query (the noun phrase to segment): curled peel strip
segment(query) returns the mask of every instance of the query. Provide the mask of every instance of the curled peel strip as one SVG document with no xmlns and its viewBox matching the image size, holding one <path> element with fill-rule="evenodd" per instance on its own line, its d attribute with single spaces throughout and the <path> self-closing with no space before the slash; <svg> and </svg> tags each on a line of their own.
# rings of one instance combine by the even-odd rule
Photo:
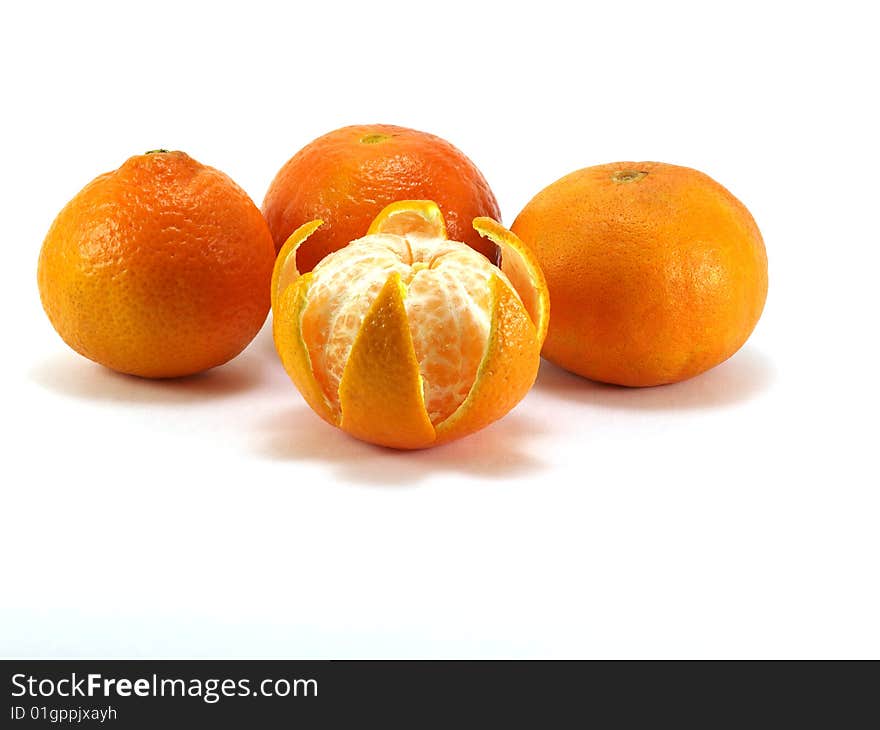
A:
<svg viewBox="0 0 880 730">
<path fill-rule="evenodd" d="M 501 254 L 500 268 L 507 276 L 519 294 L 528 313 L 536 328 L 537 335 L 542 344 L 546 336 L 549 319 L 549 297 L 545 278 L 537 260 L 525 244 L 513 233 L 491 218 L 479 217 L 473 220 L 473 228 L 482 236 L 492 241 L 499 247 Z"/>
<path fill-rule="evenodd" d="M 312 409 L 326 421 L 335 426 L 339 426 L 339 417 L 327 400 L 313 373 L 310 355 L 302 334 L 302 317 L 308 301 L 307 296 L 313 277 L 311 273 L 306 273 L 285 288 L 273 304 L 273 336 L 277 352 L 287 373 Z"/>
<path fill-rule="evenodd" d="M 271 283 L 271 305 L 274 313 L 280 296 L 286 288 L 300 277 L 300 273 L 296 267 L 296 254 L 299 247 L 319 228 L 324 224 L 322 220 L 316 219 L 300 226 L 290 235 L 277 256 Z"/>
<path fill-rule="evenodd" d="M 448 239 L 447 231 L 444 218 L 437 204 L 429 200 L 406 200 L 393 203 L 385 207 L 370 225 L 367 235 L 380 233 L 404 236 L 410 234 L 415 234 L 442 239 Z"/>
</svg>

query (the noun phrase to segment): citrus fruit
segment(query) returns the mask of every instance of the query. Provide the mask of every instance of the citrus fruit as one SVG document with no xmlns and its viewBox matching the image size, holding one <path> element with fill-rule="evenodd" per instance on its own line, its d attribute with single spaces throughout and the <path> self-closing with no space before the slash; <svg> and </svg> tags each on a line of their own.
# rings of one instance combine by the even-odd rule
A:
<svg viewBox="0 0 880 730">
<path fill-rule="evenodd" d="M 729 191 L 703 173 L 688 168 L 655 162 L 622 162 L 587 168 L 571 173 L 542 190 L 524 208 L 511 228 L 535 253 L 547 281 L 553 308 L 543 355 L 565 369 L 594 380 L 629 386 L 648 386 L 677 382 L 694 376 L 726 360 L 745 343 L 761 315 L 767 292 L 767 260 L 763 239 L 749 211 Z"/>
<path fill-rule="evenodd" d="M 309 273 L 301 274 L 296 267 L 296 250 L 322 226 L 321 220 L 306 223 L 292 235 L 278 256 L 272 282 L 274 339 L 284 367 L 311 407 L 324 419 L 361 440 L 406 450 L 431 446 L 472 433 L 503 416 L 526 394 L 536 377 L 549 311 L 546 284 L 532 256 L 518 239 L 491 218 L 475 218 L 473 228 L 501 248 L 501 269 L 461 242 L 448 239 L 442 211 L 431 201 L 400 201 L 385 208 L 369 227 L 366 236 L 327 256 Z"/>
<path fill-rule="evenodd" d="M 269 230 L 258 208 L 230 178 L 182 153 L 161 150 L 130 158 L 119 169 L 99 176 L 79 192 L 58 214 L 43 243 L 38 266 L 38 282 L 42 304 L 53 326 L 71 348 L 88 358 L 120 372 L 154 378 L 184 376 L 219 365 L 237 355 L 252 340 L 266 318 L 270 300 L 269 289 L 275 252 Z"/>
<path fill-rule="evenodd" d="M 476 233 L 471 226 L 472 219 L 482 216 L 500 219 L 497 202 L 483 175 L 465 155 L 448 142 L 434 135 L 398 126 L 373 124 L 344 127 L 319 137 L 295 154 L 280 170 L 269 187 L 262 208 L 279 250 L 294 230 L 308 221 L 320 219 L 325 222 L 298 254 L 298 270 L 308 272 L 325 256 L 364 234 L 371 222 L 386 205 L 401 199 L 430 199 L 436 201 L 445 218 L 450 237 L 468 244 L 494 261 L 496 253 L 494 244 Z"/>
</svg>

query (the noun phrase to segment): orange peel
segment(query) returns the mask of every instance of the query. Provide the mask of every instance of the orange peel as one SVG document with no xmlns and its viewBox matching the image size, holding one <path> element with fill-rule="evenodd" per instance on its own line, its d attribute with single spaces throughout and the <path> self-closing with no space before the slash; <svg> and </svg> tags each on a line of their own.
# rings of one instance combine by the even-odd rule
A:
<svg viewBox="0 0 880 730">
<path fill-rule="evenodd" d="M 296 267 L 296 251 L 322 223 L 314 220 L 293 232 L 278 256 L 272 281 L 273 335 L 283 366 L 312 409 L 325 420 L 361 440 L 397 449 L 417 449 L 433 446 L 473 433 L 505 415 L 526 395 L 536 377 L 549 314 L 549 298 L 544 277 L 532 254 L 516 236 L 491 218 L 474 219 L 475 230 L 498 246 L 501 253 L 500 269 L 462 243 L 448 240 L 443 215 L 433 201 L 400 201 L 387 206 L 370 225 L 366 236 L 325 257 L 310 273 L 300 275 Z"/>
</svg>

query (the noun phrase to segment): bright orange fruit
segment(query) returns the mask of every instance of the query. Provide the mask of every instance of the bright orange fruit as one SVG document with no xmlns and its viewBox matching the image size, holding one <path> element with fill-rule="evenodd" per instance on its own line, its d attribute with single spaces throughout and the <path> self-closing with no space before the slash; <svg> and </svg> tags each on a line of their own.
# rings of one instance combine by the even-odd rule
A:
<svg viewBox="0 0 880 730">
<path fill-rule="evenodd" d="M 546 277 L 554 309 L 542 355 L 563 368 L 595 380 L 630 386 L 647 386 L 677 382 L 696 375 L 726 360 L 746 342 L 762 312 L 767 292 L 767 259 L 763 239 L 749 211 L 726 189 L 700 171 L 668 164 L 622 162 L 582 169 L 558 180 L 536 195 L 516 219 L 511 229 L 533 250 Z"/>
<path fill-rule="evenodd" d="M 471 227 L 472 219 L 482 216 L 500 219 L 497 202 L 483 175 L 465 155 L 448 142 L 434 135 L 399 126 L 374 124 L 344 127 L 319 137 L 298 152 L 283 166 L 269 187 L 262 209 L 279 250 L 294 230 L 310 220 L 321 219 L 325 223 L 299 252 L 297 264 L 300 271 L 309 272 L 325 256 L 364 234 L 371 222 L 385 206 L 397 200 L 418 198 L 435 200 L 444 214 L 450 237 L 466 243 L 494 261 L 497 250 L 491 241 L 481 238 Z"/>
<path fill-rule="evenodd" d="M 306 223 L 291 236 L 277 258 L 272 287 L 275 344 L 285 368 L 312 408 L 324 419 L 363 440 L 390 447 L 412 449 L 436 445 L 471 433 L 502 417 L 526 394 L 536 376 L 549 313 L 546 283 L 532 256 L 516 237 L 489 217 L 473 220 L 474 229 L 501 248 L 501 269 L 461 242 L 449 240 L 442 213 L 433 201 L 403 201 L 387 206 L 371 224 L 366 236 L 327 256 L 308 274 L 297 270 L 297 250 L 322 224 L 320 220 Z"/>
<path fill-rule="evenodd" d="M 88 358 L 120 372 L 155 378 L 188 375 L 222 364 L 241 352 L 258 332 L 268 312 L 272 269 L 275 255 L 270 232 L 259 210 L 242 189 L 223 173 L 199 163 L 184 153 L 161 150 L 130 158 L 120 168 L 95 178 L 63 208 L 48 231 L 39 257 L 38 282 L 42 304 L 53 326 L 69 346 Z"/>
</svg>

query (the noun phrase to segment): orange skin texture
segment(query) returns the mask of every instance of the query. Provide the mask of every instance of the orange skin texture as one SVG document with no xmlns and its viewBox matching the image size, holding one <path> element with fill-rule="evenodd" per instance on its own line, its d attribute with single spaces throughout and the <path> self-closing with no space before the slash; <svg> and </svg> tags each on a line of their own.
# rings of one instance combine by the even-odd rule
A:
<svg viewBox="0 0 880 730">
<path fill-rule="evenodd" d="M 373 124 L 344 127 L 318 138 L 299 151 L 282 167 L 269 187 L 262 208 L 278 251 L 294 230 L 308 221 L 319 219 L 325 223 L 298 252 L 297 267 L 301 273 L 310 272 L 323 257 L 364 235 L 373 220 L 387 204 L 404 199 L 427 199 L 436 201 L 443 213 L 450 238 L 466 243 L 495 262 L 496 246 L 478 235 L 471 226 L 473 219 L 480 216 L 501 219 L 498 204 L 483 175 L 465 155 L 445 140 L 430 134 L 398 126 Z M 363 142 L 364 138 L 380 140 L 371 143 Z"/>
<path fill-rule="evenodd" d="M 709 177 L 693 169 L 655 162 L 621 162 L 587 168 L 572 173 L 545 188 L 528 203 L 510 228 L 534 251 L 546 278 L 553 310 L 542 355 L 565 369 L 594 380 L 628 386 L 650 386 L 681 381 L 708 370 L 733 355 L 749 337 L 762 313 L 768 286 L 767 257 L 762 237 L 748 209 L 729 192 Z M 625 170 L 646 174 L 632 181 L 615 181 Z"/>
<path fill-rule="evenodd" d="M 261 213 L 244 191 L 222 172 L 203 165 L 181 152 L 160 152 L 132 157 L 118 169 L 95 178 L 62 209 L 46 236 L 39 258 L 38 281 L 42 304 L 53 326 L 69 346 L 84 356 L 117 371 L 149 378 L 168 378 L 196 373 L 226 362 L 242 351 L 258 332 L 268 312 L 274 251 L 271 235 Z"/>
</svg>

